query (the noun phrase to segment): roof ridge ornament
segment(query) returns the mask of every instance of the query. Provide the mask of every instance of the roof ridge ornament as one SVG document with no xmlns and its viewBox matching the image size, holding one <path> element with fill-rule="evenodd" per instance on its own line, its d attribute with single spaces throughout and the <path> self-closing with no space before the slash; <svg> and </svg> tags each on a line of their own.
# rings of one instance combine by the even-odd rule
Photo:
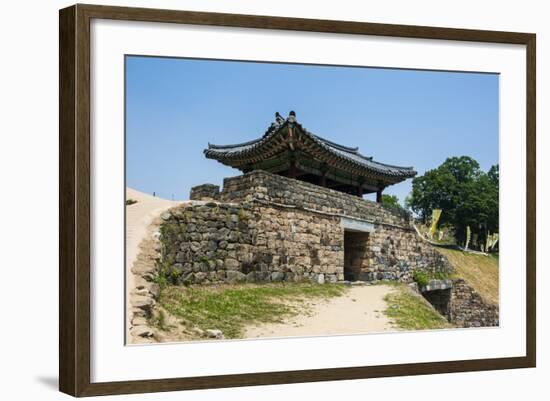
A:
<svg viewBox="0 0 550 401">
<path fill-rule="evenodd" d="M 295 123 L 296 121 L 296 115 L 295 111 L 290 111 L 289 114 L 289 118 L 288 116 L 287 121 L 291 123 Z"/>
<path fill-rule="evenodd" d="M 285 121 L 284 117 L 278 112 L 276 112 L 275 115 L 275 120 L 276 124 L 280 125 L 284 123 Z"/>
</svg>

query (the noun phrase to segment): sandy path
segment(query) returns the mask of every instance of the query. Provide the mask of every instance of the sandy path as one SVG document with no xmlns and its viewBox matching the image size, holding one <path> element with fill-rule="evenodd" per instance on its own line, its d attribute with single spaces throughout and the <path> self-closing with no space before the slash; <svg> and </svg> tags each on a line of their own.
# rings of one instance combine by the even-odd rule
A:
<svg viewBox="0 0 550 401">
<path fill-rule="evenodd" d="M 354 286 L 343 296 L 327 300 L 313 301 L 312 306 L 312 313 L 305 315 L 293 316 L 282 323 L 266 324 L 250 327 L 245 331 L 245 338 L 327 335 L 360 333 L 373 332 L 381 332 L 396 329 L 391 322 L 382 312 L 387 307 L 384 297 L 395 289 L 389 286 L 380 285 L 376 286 Z"/>
<path fill-rule="evenodd" d="M 133 312 L 131 313 L 131 303 L 141 297 L 136 294 L 136 286 L 143 283 L 143 279 L 139 276 L 138 272 L 144 270 L 144 266 L 139 266 L 138 258 L 141 258 L 141 264 L 152 265 L 149 255 L 142 248 L 145 244 L 149 245 L 150 239 L 158 228 L 152 223 L 159 220 L 159 216 L 166 210 L 183 202 L 167 200 L 149 195 L 130 188 L 126 188 L 126 199 L 132 199 L 137 201 L 137 203 L 126 206 L 126 272 L 128 293 L 127 304 L 128 309 L 127 318 L 127 327 L 132 327 Z M 130 342 L 136 342 L 130 338 Z"/>
<path fill-rule="evenodd" d="M 131 267 L 136 259 L 139 252 L 139 244 L 146 237 L 148 227 L 156 217 L 160 216 L 162 212 L 172 207 L 177 205 L 182 202 L 167 200 L 149 195 L 127 187 L 126 192 L 126 199 L 138 200 L 135 204 L 126 206 L 126 266 Z"/>
</svg>

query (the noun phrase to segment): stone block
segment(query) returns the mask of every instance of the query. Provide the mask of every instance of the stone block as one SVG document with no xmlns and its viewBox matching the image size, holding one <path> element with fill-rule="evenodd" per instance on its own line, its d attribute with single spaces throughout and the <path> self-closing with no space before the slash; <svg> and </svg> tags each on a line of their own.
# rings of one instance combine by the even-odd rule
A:
<svg viewBox="0 0 550 401">
<path fill-rule="evenodd" d="M 242 282 L 246 280 L 247 276 L 243 273 L 239 271 L 232 270 L 228 270 L 227 272 L 226 270 L 226 279 L 229 283 Z"/>
<path fill-rule="evenodd" d="M 281 272 L 273 272 L 270 277 L 272 282 L 278 282 L 283 281 L 285 277 L 285 273 Z"/>
</svg>

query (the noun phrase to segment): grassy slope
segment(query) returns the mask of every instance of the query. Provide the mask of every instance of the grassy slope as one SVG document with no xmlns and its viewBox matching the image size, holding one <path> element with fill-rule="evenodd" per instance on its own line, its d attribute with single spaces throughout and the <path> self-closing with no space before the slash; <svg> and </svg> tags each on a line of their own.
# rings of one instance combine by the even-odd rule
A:
<svg viewBox="0 0 550 401">
<path fill-rule="evenodd" d="M 391 319 L 398 328 L 406 330 L 440 329 L 444 328 L 451 327 L 447 320 L 442 316 L 421 296 L 415 293 L 405 285 L 401 284 L 395 286 L 395 290 L 384 298 L 388 305 L 387 309 L 383 313 Z"/>
<path fill-rule="evenodd" d="M 480 294 L 485 301 L 494 304 L 498 304 L 499 300 L 499 279 L 498 256 L 488 256 L 469 253 L 450 249 L 438 248 L 438 250 L 446 256 L 455 269 L 458 277 L 462 278 Z"/>
<path fill-rule="evenodd" d="M 239 338 L 245 325 L 254 322 L 279 322 L 284 317 L 304 312 L 307 308 L 302 302 L 310 298 L 326 298 L 340 296 L 349 288 L 341 285 L 324 285 L 304 283 L 293 283 L 291 284 L 274 284 L 252 285 L 254 284 L 185 287 L 171 286 L 163 289 L 160 300 L 160 305 L 172 315 L 178 317 L 186 327 L 197 327 L 204 330 L 209 329 L 217 329 L 222 331 L 226 338 Z"/>
</svg>

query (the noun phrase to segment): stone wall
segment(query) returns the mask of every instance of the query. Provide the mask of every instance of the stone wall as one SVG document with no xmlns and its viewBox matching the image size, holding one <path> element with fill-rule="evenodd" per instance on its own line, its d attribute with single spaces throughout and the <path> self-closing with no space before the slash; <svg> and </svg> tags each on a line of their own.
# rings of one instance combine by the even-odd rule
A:
<svg viewBox="0 0 550 401">
<path fill-rule="evenodd" d="M 220 193 L 219 185 L 209 184 L 203 184 L 191 188 L 190 195 L 190 200 L 213 200 L 218 198 Z"/>
<path fill-rule="evenodd" d="M 334 216 L 324 217 L 292 210 L 282 210 L 249 203 L 239 204 L 205 202 L 175 208 L 162 215 L 164 222 L 161 227 L 162 257 L 162 267 L 166 276 L 176 284 L 213 282 L 224 281 L 230 282 L 249 281 L 297 281 L 306 279 L 322 282 L 343 280 L 343 241 L 342 230 Z"/>
<path fill-rule="evenodd" d="M 499 313 L 498 306 L 490 304 L 484 301 L 480 295 L 462 279 L 457 279 L 453 281 L 453 286 L 451 290 L 450 313 L 450 321 L 454 324 L 460 327 L 486 327 L 499 325 Z"/>
<path fill-rule="evenodd" d="M 376 280 L 396 280 L 404 282 L 412 282 L 414 270 L 421 270 L 431 275 L 435 275 L 440 272 L 450 273 L 453 269 L 446 257 L 417 235 L 416 231 L 382 225 L 375 225 L 376 231 L 370 234 L 370 249 L 367 267 L 362 270 L 361 280 L 369 281 Z"/>
<path fill-rule="evenodd" d="M 189 204 L 174 208 L 162 215 L 163 223 L 160 230 L 161 250 L 161 268 L 164 275 L 175 284 L 181 284 L 224 281 L 244 277 L 245 267 L 252 241 L 251 232 L 251 224 L 243 218 L 250 215 L 250 209 L 245 205 L 222 204 L 211 202 Z"/>
<path fill-rule="evenodd" d="M 398 209 L 385 207 L 378 203 L 309 183 L 276 175 L 261 170 L 257 170 L 243 175 L 224 179 L 223 192 L 220 193 L 220 201 L 241 202 L 254 200 L 280 204 L 297 207 L 306 210 L 312 210 L 330 214 L 334 214 L 362 219 L 367 221 L 391 225 L 395 225 L 412 230 L 412 222 L 409 214 Z"/>
<path fill-rule="evenodd" d="M 296 209 L 305 212 L 310 212 L 325 216 L 332 215 L 339 218 L 346 217 L 373 224 L 375 229 L 369 236 L 364 260 L 361 264 L 358 279 L 368 281 L 384 279 L 408 282 L 412 280 L 412 270 L 417 269 L 428 270 L 433 273 L 440 271 L 450 272 L 452 268 L 446 258 L 418 236 L 412 226 L 412 220 L 409 214 L 399 209 L 385 207 L 378 203 L 305 182 L 276 175 L 261 171 L 255 171 L 243 175 L 224 179 L 224 189 L 220 194 L 220 199 L 235 202 L 249 202 Z"/>
<path fill-rule="evenodd" d="M 350 268 L 355 272 L 347 278 L 354 280 L 372 281 L 384 279 L 411 282 L 414 269 L 436 272 L 453 270 L 446 258 L 421 239 L 411 227 L 408 216 L 370 201 L 310 184 L 260 171 L 224 180 L 224 190 L 217 197 L 219 201 L 195 202 L 174 209 L 164 214 L 161 239 L 163 243 L 163 268 L 173 282 L 180 283 L 196 283 L 226 281 L 253 281 L 310 280 L 320 282 L 343 281 Z M 344 229 L 342 218 L 363 222 L 373 229 L 367 233 L 355 233 Z M 345 252 L 346 237 L 349 252 Z"/>
</svg>

